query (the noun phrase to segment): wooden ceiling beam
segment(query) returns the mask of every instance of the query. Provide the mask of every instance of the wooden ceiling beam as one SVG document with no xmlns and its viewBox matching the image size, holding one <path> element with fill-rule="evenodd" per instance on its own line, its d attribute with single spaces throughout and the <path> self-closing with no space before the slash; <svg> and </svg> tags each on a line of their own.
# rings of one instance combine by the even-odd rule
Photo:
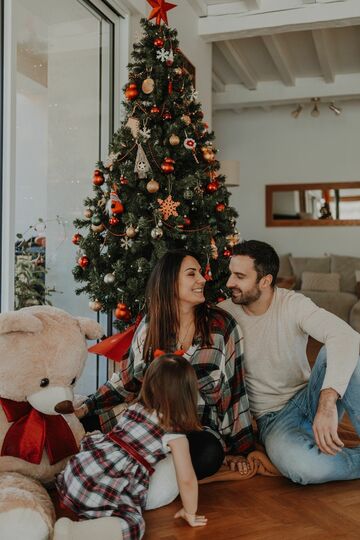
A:
<svg viewBox="0 0 360 540">
<path fill-rule="evenodd" d="M 259 82 L 256 91 L 250 91 L 240 84 L 236 85 L 225 85 L 225 91 L 221 93 L 215 93 L 213 96 L 213 110 L 221 110 L 287 104 L 306 103 L 310 102 L 311 97 L 318 97 L 327 103 L 333 101 L 338 102 L 353 99 L 360 99 L 360 74 L 338 74 L 334 83 L 326 83 L 321 79 L 317 77 L 303 78 L 298 78 L 294 87 L 284 86 L 280 81 L 275 81 Z"/>
<path fill-rule="evenodd" d="M 348 26 L 360 24 L 360 17 L 359 0 L 351 0 L 331 2 L 324 0 L 315 4 L 306 4 L 294 2 L 291 9 L 284 9 L 284 3 L 277 0 L 273 0 L 273 4 L 268 4 L 257 11 L 205 17 L 199 19 L 198 24 L 199 35 L 208 42 L 223 41 L 249 37 L 296 31 L 311 30 L 322 28 Z"/>
<path fill-rule="evenodd" d="M 283 83 L 287 86 L 295 86 L 295 77 L 292 71 L 287 51 L 284 48 L 280 43 L 278 37 L 274 35 L 264 36 L 263 35 L 262 39 L 279 73 Z"/>
<path fill-rule="evenodd" d="M 217 46 L 224 56 L 228 61 L 234 72 L 237 76 L 242 84 L 249 90 L 255 90 L 257 86 L 257 80 L 251 66 L 244 59 L 237 50 L 232 43 L 227 41 L 223 42 L 218 42 Z"/>
<path fill-rule="evenodd" d="M 331 56 L 329 48 L 328 37 L 326 30 L 313 30 L 312 32 L 313 40 L 315 45 L 316 51 L 320 66 L 325 82 L 330 83 L 334 82 L 335 78 L 334 70 L 332 64 L 331 60 Z"/>
</svg>

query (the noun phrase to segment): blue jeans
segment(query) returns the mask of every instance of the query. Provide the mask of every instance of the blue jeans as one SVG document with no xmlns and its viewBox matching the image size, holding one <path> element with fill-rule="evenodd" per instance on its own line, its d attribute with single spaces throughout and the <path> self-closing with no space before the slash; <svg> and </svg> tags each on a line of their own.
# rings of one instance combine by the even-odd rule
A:
<svg viewBox="0 0 360 540">
<path fill-rule="evenodd" d="M 316 445 L 312 429 L 312 425 L 316 412 L 320 393 L 326 369 L 326 354 L 324 346 L 318 356 L 307 386 L 301 390 L 279 411 L 266 414 L 257 421 L 261 443 L 265 446 L 269 458 L 282 474 L 294 482 L 302 484 L 312 484 L 360 478 L 360 446 L 355 448 L 345 448 L 334 456 L 322 453 Z M 339 421 L 346 410 L 358 435 L 360 436 L 360 358 L 342 399 L 337 402 Z"/>
</svg>

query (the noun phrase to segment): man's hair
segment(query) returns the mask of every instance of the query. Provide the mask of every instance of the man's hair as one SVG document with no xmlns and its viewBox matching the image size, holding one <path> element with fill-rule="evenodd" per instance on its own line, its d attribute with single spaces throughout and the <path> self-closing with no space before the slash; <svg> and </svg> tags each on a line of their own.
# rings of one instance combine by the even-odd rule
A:
<svg viewBox="0 0 360 540">
<path fill-rule="evenodd" d="M 260 281 L 261 278 L 269 274 L 273 277 L 271 285 L 274 289 L 279 269 L 279 258 L 274 248 L 267 243 L 255 240 L 247 240 L 249 241 L 244 241 L 238 244 L 233 247 L 233 256 L 241 255 L 250 257 L 254 262 L 254 267 L 257 273 L 257 281 Z"/>
<path fill-rule="evenodd" d="M 149 411 L 156 411 L 160 419 L 160 423 L 165 430 L 187 432 L 201 429 L 197 411 L 198 395 L 198 382 L 194 368 L 184 357 L 173 354 L 165 354 L 154 359 L 146 370 L 140 394 L 139 399 Z"/>
</svg>

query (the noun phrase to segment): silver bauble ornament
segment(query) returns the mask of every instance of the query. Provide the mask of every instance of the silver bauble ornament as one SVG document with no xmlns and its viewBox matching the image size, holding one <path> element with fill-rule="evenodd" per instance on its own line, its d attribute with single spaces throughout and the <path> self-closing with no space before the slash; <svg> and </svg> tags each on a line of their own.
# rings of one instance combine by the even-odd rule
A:
<svg viewBox="0 0 360 540">
<path fill-rule="evenodd" d="M 157 227 L 155 227 L 155 228 L 151 230 L 151 237 L 156 240 L 162 238 L 163 234 L 163 230 L 161 228 Z"/>
<path fill-rule="evenodd" d="M 104 276 L 104 283 L 106 284 L 110 284 L 114 283 L 115 279 L 115 278 L 114 274 L 110 273 L 109 273 Z"/>
<path fill-rule="evenodd" d="M 189 200 L 193 198 L 193 193 L 190 189 L 186 188 L 188 189 L 185 189 L 183 195 L 186 200 Z"/>
<path fill-rule="evenodd" d="M 89 308 L 92 310 L 97 312 L 101 310 L 103 306 L 102 305 L 98 300 L 94 300 L 89 302 Z"/>
</svg>

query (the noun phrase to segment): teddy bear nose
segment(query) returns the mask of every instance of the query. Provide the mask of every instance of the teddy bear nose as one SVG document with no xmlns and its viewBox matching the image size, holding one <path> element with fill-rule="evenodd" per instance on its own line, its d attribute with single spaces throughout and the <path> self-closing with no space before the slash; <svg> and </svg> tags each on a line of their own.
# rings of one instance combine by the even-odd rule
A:
<svg viewBox="0 0 360 540">
<path fill-rule="evenodd" d="M 65 400 L 56 404 L 54 408 L 55 411 L 60 414 L 69 414 L 74 412 L 74 410 L 73 403 L 69 400 Z"/>
</svg>

